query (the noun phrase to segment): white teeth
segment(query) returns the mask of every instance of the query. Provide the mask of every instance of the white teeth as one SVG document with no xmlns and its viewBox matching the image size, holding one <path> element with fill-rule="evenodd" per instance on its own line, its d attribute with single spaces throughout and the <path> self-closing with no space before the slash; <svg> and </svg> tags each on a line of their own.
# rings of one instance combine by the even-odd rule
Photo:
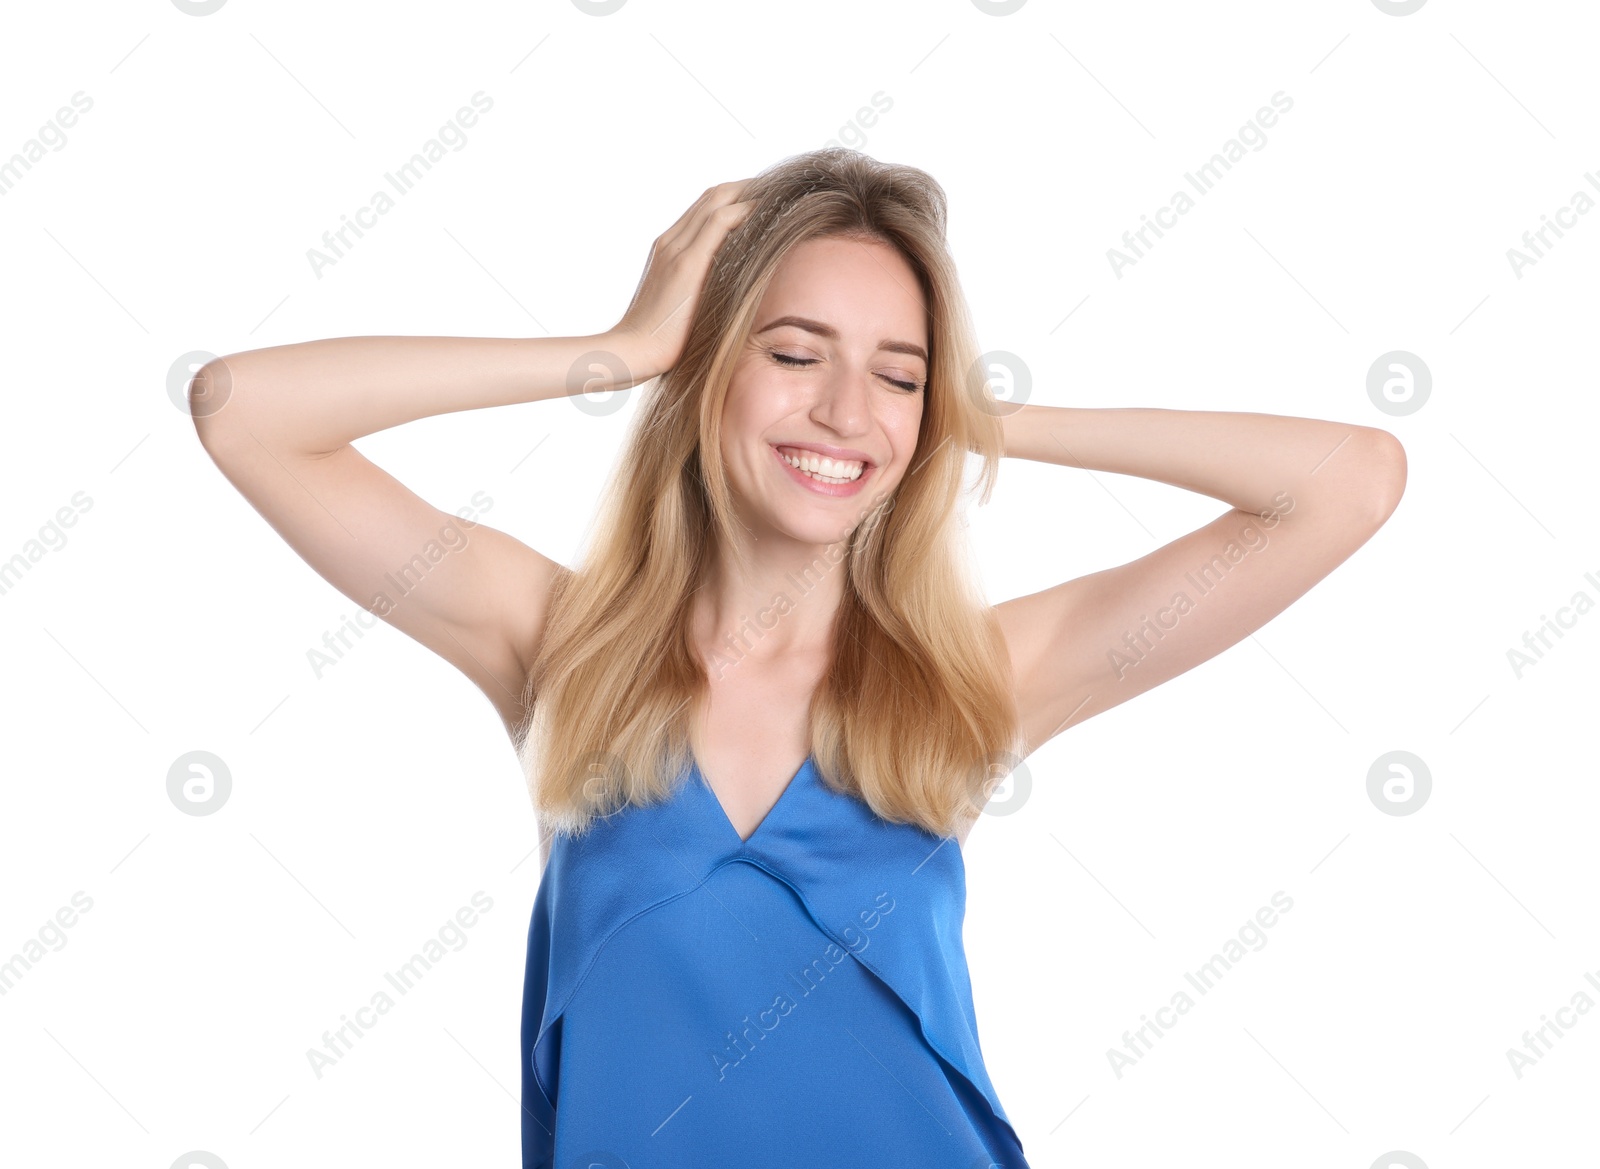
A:
<svg viewBox="0 0 1600 1169">
<path fill-rule="evenodd" d="M 781 451 L 780 455 L 791 465 L 823 481 L 837 483 L 850 482 L 860 477 L 864 470 L 864 464 L 856 461 L 837 461 L 827 457 L 810 454 L 799 456 L 792 456 Z"/>
</svg>

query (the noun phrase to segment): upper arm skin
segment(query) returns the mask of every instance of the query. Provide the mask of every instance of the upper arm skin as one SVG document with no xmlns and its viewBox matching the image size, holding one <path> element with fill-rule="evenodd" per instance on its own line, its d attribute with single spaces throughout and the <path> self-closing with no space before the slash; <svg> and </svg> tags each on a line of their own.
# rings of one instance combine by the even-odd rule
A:
<svg viewBox="0 0 1600 1169">
<path fill-rule="evenodd" d="M 1337 567 L 1380 528 L 1398 503 L 1406 480 L 1403 448 L 1387 431 L 1365 430 L 1366 456 L 1344 490 L 1294 502 L 1274 522 L 1237 508 L 1136 560 L 1001 603 L 995 608 L 1008 646 L 1027 753 L 1032 751 L 1070 724 L 1084 721 L 1202 663 L 1260 628 Z"/>
<path fill-rule="evenodd" d="M 246 428 L 201 429 L 202 443 L 225 476 L 302 558 L 338 591 L 454 664 L 485 692 L 511 733 L 523 717 L 522 689 L 538 645 L 549 591 L 562 566 L 506 534 L 481 523 L 470 523 L 434 507 L 349 445 L 324 455 L 285 455 L 268 451 Z"/>
</svg>

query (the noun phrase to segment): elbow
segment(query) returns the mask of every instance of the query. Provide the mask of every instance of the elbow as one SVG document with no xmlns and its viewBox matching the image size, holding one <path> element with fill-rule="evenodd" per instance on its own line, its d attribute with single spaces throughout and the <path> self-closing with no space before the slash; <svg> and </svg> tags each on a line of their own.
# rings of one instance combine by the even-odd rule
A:
<svg viewBox="0 0 1600 1169">
<path fill-rule="evenodd" d="M 187 387 L 186 405 L 202 446 L 212 453 L 227 431 L 230 416 L 227 408 L 233 396 L 233 376 L 227 360 L 213 357 L 195 371 Z"/>
<path fill-rule="evenodd" d="M 1370 501 L 1372 525 L 1375 529 L 1385 523 L 1397 507 L 1404 492 L 1407 480 L 1407 459 L 1403 445 L 1394 434 L 1378 428 L 1368 428 L 1365 434 L 1367 449 L 1365 490 Z"/>
</svg>

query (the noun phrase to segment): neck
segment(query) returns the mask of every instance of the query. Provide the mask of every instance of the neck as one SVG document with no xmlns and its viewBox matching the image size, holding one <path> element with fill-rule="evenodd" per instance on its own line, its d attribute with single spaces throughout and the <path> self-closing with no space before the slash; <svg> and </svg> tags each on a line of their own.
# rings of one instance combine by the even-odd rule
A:
<svg viewBox="0 0 1600 1169">
<path fill-rule="evenodd" d="M 843 593 L 847 543 L 814 547 L 790 543 L 782 548 L 770 545 L 768 550 L 753 553 L 742 565 L 723 555 L 715 556 L 697 593 L 692 621 L 693 639 L 714 678 L 741 661 L 767 662 L 825 653 L 831 646 L 834 621 Z"/>
</svg>

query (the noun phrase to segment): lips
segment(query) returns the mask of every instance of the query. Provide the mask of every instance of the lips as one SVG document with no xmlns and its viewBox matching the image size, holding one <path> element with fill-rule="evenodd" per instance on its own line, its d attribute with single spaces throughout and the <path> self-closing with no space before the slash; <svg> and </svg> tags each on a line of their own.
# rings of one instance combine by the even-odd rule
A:
<svg viewBox="0 0 1600 1169">
<path fill-rule="evenodd" d="M 820 479 L 846 482 L 853 481 L 863 473 L 869 460 L 863 459 L 845 459 L 819 453 L 809 448 L 796 447 L 785 444 L 774 444 L 780 455 L 806 472 L 813 474 Z"/>
<path fill-rule="evenodd" d="M 776 445 L 771 447 L 776 461 L 791 481 L 815 494 L 836 497 L 847 497 L 858 493 L 876 470 L 876 465 L 868 460 L 862 459 L 864 466 L 861 474 L 852 481 L 837 483 L 825 482 L 815 478 L 792 465 Z M 811 449 L 796 447 L 792 449 Z"/>
<path fill-rule="evenodd" d="M 853 448 L 844 448 L 822 443 L 788 442 L 779 442 L 770 444 L 781 451 L 785 449 L 820 458 L 829 458 L 837 462 L 872 464 L 874 461 L 863 452 Z"/>
</svg>

